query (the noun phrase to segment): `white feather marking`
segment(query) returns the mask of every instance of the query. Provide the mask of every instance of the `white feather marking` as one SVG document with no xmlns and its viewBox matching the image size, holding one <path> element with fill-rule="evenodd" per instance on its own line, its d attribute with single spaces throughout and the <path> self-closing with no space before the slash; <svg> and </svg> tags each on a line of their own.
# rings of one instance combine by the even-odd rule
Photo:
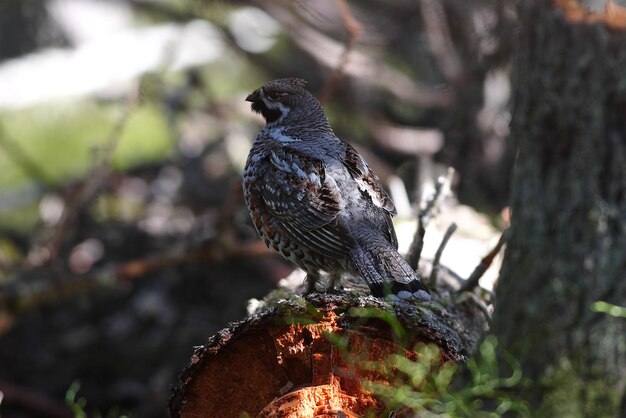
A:
<svg viewBox="0 0 626 418">
<path fill-rule="evenodd" d="M 365 182 L 360 178 L 356 178 L 355 180 L 360 190 L 368 194 L 372 201 L 375 205 L 382 208 L 384 206 L 384 202 L 382 202 L 379 198 L 377 193 L 373 190 L 371 186 Z"/>
<path fill-rule="evenodd" d="M 264 100 L 265 105 L 269 109 L 275 110 L 278 109 L 281 114 L 279 118 L 272 122 L 267 123 L 265 127 L 274 127 L 281 124 L 286 116 L 287 116 L 292 109 L 282 103 L 278 102 L 274 102 L 269 100 Z"/>
<path fill-rule="evenodd" d="M 321 182 L 320 177 L 313 172 L 312 172 L 308 174 L 308 179 L 314 183 L 319 187 L 321 187 Z"/>
<path fill-rule="evenodd" d="M 272 151 L 271 156 L 271 161 L 274 166 L 280 170 L 283 171 L 287 173 L 291 173 L 293 171 L 292 170 L 288 163 L 284 160 L 280 158 Z"/>
<path fill-rule="evenodd" d="M 272 185 L 266 184 L 265 185 L 265 189 L 269 191 L 272 194 L 276 194 L 276 189 L 271 186 Z"/>
<path fill-rule="evenodd" d="M 268 128 L 266 127 L 267 133 L 269 137 L 276 141 L 283 143 L 288 143 L 297 141 L 301 141 L 301 139 L 297 137 L 286 135 L 284 133 L 285 127 L 277 128 Z"/>
<path fill-rule="evenodd" d="M 281 113 L 281 116 L 274 122 L 271 123 L 275 124 L 280 124 L 283 120 L 289 113 L 291 109 L 283 104 L 284 103 L 276 102 L 272 102 L 268 103 L 268 108 L 276 108 L 280 109 Z"/>
<path fill-rule="evenodd" d="M 293 164 L 292 162 L 291 168 L 295 171 L 298 176 L 304 179 L 308 178 L 307 177 L 307 174 L 294 162 Z"/>
<path fill-rule="evenodd" d="M 345 203 L 344 199 L 343 199 L 339 188 L 336 182 L 332 177 L 328 176 L 325 179 L 325 184 L 329 186 L 328 187 L 332 195 L 335 199 L 335 200 L 339 202 L 340 208 L 342 211 L 345 207 Z"/>
</svg>

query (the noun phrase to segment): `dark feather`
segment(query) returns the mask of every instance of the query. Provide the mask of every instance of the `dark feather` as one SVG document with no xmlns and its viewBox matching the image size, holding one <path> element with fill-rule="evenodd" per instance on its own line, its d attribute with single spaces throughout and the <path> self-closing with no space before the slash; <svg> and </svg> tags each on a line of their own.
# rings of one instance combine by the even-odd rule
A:
<svg viewBox="0 0 626 418">
<path fill-rule="evenodd" d="M 337 217 L 344 206 L 341 194 L 333 180 L 325 175 L 323 164 L 318 160 L 313 159 L 297 151 L 283 147 L 274 147 L 269 157 L 270 166 L 260 187 L 260 192 L 270 213 L 275 216 L 294 239 L 305 242 L 318 252 L 331 256 L 347 252 L 355 242 L 346 228 L 336 222 Z"/>
</svg>

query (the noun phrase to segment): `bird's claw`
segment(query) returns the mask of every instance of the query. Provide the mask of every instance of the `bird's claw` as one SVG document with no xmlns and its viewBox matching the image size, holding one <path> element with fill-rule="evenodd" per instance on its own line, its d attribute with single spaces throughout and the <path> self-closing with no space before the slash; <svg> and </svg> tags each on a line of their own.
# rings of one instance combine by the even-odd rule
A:
<svg viewBox="0 0 626 418">
<path fill-rule="evenodd" d="M 397 293 L 386 296 L 386 299 L 393 302 L 402 301 L 413 301 L 426 302 L 432 300 L 432 296 L 425 291 L 420 289 L 414 292 L 411 292 L 404 290 L 397 292 Z"/>
</svg>

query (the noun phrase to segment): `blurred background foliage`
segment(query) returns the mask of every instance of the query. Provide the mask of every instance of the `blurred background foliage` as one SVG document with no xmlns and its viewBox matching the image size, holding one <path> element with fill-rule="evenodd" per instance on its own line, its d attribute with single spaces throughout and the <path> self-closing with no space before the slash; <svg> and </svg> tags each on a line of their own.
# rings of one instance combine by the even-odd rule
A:
<svg viewBox="0 0 626 418">
<path fill-rule="evenodd" d="M 458 222 L 459 229 L 441 261 L 463 275 L 469 274 L 499 234 L 507 198 L 513 151 L 508 136 L 511 56 L 517 23 L 513 3 L 494 0 L 221 0 L 5 0 L 0 3 L 0 365 L 0 411 L 11 417 L 73 416 L 64 402 L 66 392 L 80 380 L 79 394 L 94 411 L 128 411 L 135 417 L 164 417 L 169 390 L 193 349 L 228 322 L 244 317 L 247 300 L 262 297 L 293 269 L 259 244 L 242 200 L 239 180 L 247 153 L 262 123 L 244 101 L 246 95 L 270 79 L 300 76 L 323 102 L 337 135 L 356 145 L 390 189 L 400 213 L 398 232 L 405 249 L 413 234 L 417 204 L 449 165 L 456 169 L 454 188 L 462 205 L 450 198 L 441 223 Z M 424 253 L 433 255 L 441 236 L 431 232 Z"/>
</svg>

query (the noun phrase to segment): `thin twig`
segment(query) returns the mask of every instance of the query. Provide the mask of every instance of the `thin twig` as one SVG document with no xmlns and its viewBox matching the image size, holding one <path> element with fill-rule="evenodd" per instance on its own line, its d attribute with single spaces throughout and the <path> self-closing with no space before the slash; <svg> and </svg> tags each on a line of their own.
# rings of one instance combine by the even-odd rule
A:
<svg viewBox="0 0 626 418">
<path fill-rule="evenodd" d="M 341 55 L 337 66 L 330 80 L 326 85 L 320 94 L 319 101 L 324 104 L 331 96 L 338 86 L 344 75 L 344 71 L 349 59 L 350 54 L 363 30 L 362 26 L 353 15 L 347 0 L 337 0 L 338 5 L 343 23 L 348 35 L 343 53 Z"/>
<path fill-rule="evenodd" d="M 423 248 L 425 232 L 427 224 L 433 216 L 432 212 L 435 207 L 435 203 L 439 198 L 443 189 L 443 182 L 441 176 L 437 181 L 434 192 L 426 201 L 423 208 L 419 210 L 418 219 L 418 224 L 408 255 L 408 261 L 410 265 L 417 269 Z"/>
<path fill-rule="evenodd" d="M 411 245 L 407 256 L 409 265 L 417 270 L 419 262 L 423 248 L 425 232 L 425 220 L 422 216 L 418 216 L 418 223 L 416 231 Z"/>
<path fill-rule="evenodd" d="M 418 226 L 408 252 L 407 258 L 408 262 L 413 268 L 417 269 L 423 248 L 425 232 L 427 226 L 431 219 L 435 216 L 439 206 L 450 185 L 454 174 L 454 170 L 450 168 L 445 176 L 438 177 L 435 185 L 435 189 L 431 196 L 427 198 L 418 214 Z"/>
<path fill-rule="evenodd" d="M 502 247 L 506 242 L 508 240 L 510 228 L 506 228 L 502 233 L 498 242 L 494 248 L 485 256 L 474 270 L 470 276 L 463 284 L 457 292 L 462 292 L 471 291 L 479 284 L 479 280 L 490 266 Z"/>
<path fill-rule="evenodd" d="M 436 287 L 436 281 L 439 268 L 440 260 L 442 253 L 450 238 L 457 228 L 456 223 L 452 223 L 447 229 L 441 242 L 436 252 L 435 257 L 433 261 L 431 273 L 429 280 L 429 284 L 432 288 Z"/>
</svg>

